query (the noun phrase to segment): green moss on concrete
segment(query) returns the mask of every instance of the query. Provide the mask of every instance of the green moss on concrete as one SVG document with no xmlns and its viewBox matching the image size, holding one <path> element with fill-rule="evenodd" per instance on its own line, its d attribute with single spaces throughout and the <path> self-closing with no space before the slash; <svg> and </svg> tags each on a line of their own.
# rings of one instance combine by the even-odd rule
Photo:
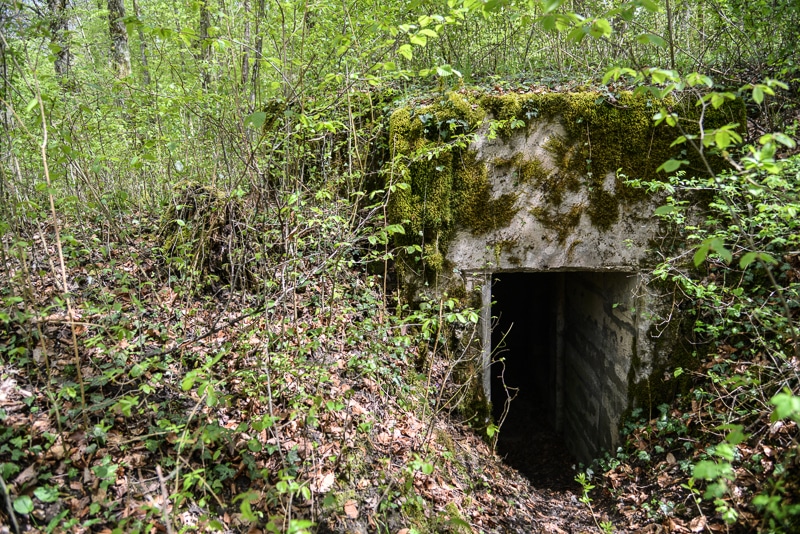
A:
<svg viewBox="0 0 800 534">
<path fill-rule="evenodd" d="M 625 178 L 651 180 L 664 178 L 655 170 L 671 157 L 690 160 L 687 172 L 700 171 L 702 164 L 695 155 L 685 153 L 685 147 L 670 145 L 680 132 L 664 124 L 655 126 L 651 118 L 662 104 L 687 117 L 698 116 L 698 110 L 675 101 L 660 102 L 630 93 L 618 93 L 613 103 L 596 91 L 578 93 L 510 94 L 473 97 L 451 92 L 434 104 L 397 110 L 391 115 L 389 131 L 392 163 L 387 174 L 392 182 L 409 184 L 408 189 L 395 191 L 390 199 L 389 216 L 393 222 L 407 221 L 406 234 L 400 238 L 401 244 L 421 244 L 425 247 L 426 273 L 435 274 L 444 270 L 447 247 L 457 226 L 468 229 L 478 236 L 508 225 L 516 213 L 517 193 L 493 198 L 486 161 L 478 161 L 462 134 L 474 131 L 489 116 L 496 120 L 525 125 L 530 129 L 543 120 L 563 125 L 564 136 L 550 138 L 545 147 L 553 159 L 553 170 L 537 159 L 526 160 L 522 154 L 492 160 L 494 167 L 512 166 L 517 175 L 517 186 L 539 188 L 548 206 L 534 214 L 546 227 L 556 229 L 560 241 L 564 241 L 581 217 L 574 206 L 567 214 L 558 209 L 567 194 L 584 188 L 589 192 L 587 203 L 580 207 L 597 229 L 607 232 L 619 219 L 621 205 L 643 199 L 647 192 L 626 186 Z M 706 110 L 705 124 L 707 128 L 731 122 L 744 124 L 742 103 L 738 101 L 716 110 Z M 689 134 L 693 130 L 689 119 L 685 125 Z M 722 160 L 716 159 L 714 165 L 721 168 Z"/>
<path fill-rule="evenodd" d="M 526 159 L 523 153 L 519 152 L 509 158 L 501 157 L 494 158 L 491 163 L 495 168 L 511 167 L 516 176 L 515 185 L 523 185 L 531 183 L 538 185 L 544 182 L 550 173 L 542 161 L 536 158 L 530 159 Z"/>
<path fill-rule="evenodd" d="M 663 124 L 655 126 L 651 118 L 662 104 L 688 118 L 684 126 L 690 134 L 698 130 L 690 121 L 700 113 L 692 106 L 671 100 L 660 102 L 628 92 L 619 93 L 615 102 L 611 103 L 598 92 L 582 92 L 584 93 L 514 94 L 484 97 L 482 102 L 491 109 L 499 107 L 490 100 L 515 100 L 518 104 L 503 103 L 498 106 L 507 113 L 514 109 L 520 109 L 516 117 L 530 124 L 540 120 L 558 121 L 565 129 L 565 142 L 577 151 L 565 161 L 557 162 L 559 167 L 581 174 L 591 171 L 591 179 L 600 180 L 619 169 L 627 176 L 646 179 L 657 179 L 656 168 L 671 157 L 678 156 L 683 148 L 670 146 L 679 134 L 678 130 Z M 731 122 L 736 122 L 743 126 L 745 118 L 743 101 L 735 101 L 717 110 L 707 109 L 704 118 L 706 129 Z M 697 155 L 689 154 L 686 158 L 691 162 L 689 169 L 703 170 Z M 718 159 L 715 164 L 722 165 Z"/>
<path fill-rule="evenodd" d="M 619 220 L 619 202 L 617 196 L 607 191 L 601 187 L 590 192 L 589 197 L 589 207 L 587 211 L 593 226 L 603 231 L 607 230 Z"/>
<path fill-rule="evenodd" d="M 580 222 L 584 209 L 583 205 L 576 205 L 571 207 L 568 211 L 563 213 L 552 207 L 547 208 L 541 207 L 532 208 L 530 212 L 541 224 L 547 228 L 556 232 L 559 243 L 564 244 L 568 237 Z"/>
<path fill-rule="evenodd" d="M 550 174 L 548 170 L 540 160 L 536 159 L 529 160 L 523 160 L 518 164 L 519 182 L 521 184 L 533 183 L 538 184 L 544 182 Z"/>
<path fill-rule="evenodd" d="M 663 178 L 655 169 L 672 157 L 691 161 L 686 172 L 705 172 L 699 155 L 682 153 L 686 147 L 670 146 L 680 132 L 664 124 L 656 126 L 651 119 L 662 104 L 689 118 L 684 126 L 690 134 L 699 129 L 691 121 L 691 117 L 698 116 L 698 110 L 674 101 L 659 102 L 628 92 L 619 93 L 613 104 L 597 92 L 577 93 L 521 94 L 491 95 L 482 98 L 481 103 L 496 118 L 502 120 L 518 119 L 531 126 L 542 120 L 557 122 L 565 128 L 565 136 L 551 138 L 545 148 L 551 153 L 557 171 L 539 184 L 548 201 L 559 205 L 566 190 L 574 191 L 583 186 L 591 191 L 587 210 L 593 224 L 600 230 L 608 230 L 619 218 L 620 204 L 643 199 L 645 192 L 624 185 L 623 177 L 651 180 Z M 715 110 L 706 110 L 705 127 L 710 128 L 731 122 L 745 123 L 743 102 L 737 101 Z M 613 188 L 607 188 L 606 179 L 610 175 L 614 176 Z M 722 160 L 717 158 L 712 162 L 717 169 L 723 166 Z"/>
<path fill-rule="evenodd" d="M 493 199 L 486 165 L 478 160 L 458 136 L 476 127 L 487 113 L 461 95 L 451 94 L 438 105 L 422 107 L 413 114 L 408 107 L 395 111 L 390 118 L 389 133 L 393 159 L 386 174 L 392 184 L 408 184 L 394 190 L 389 203 L 389 220 L 405 223 L 405 235 L 400 237 L 401 244 L 422 244 L 425 274 L 434 275 L 444 270 L 446 249 L 456 225 L 464 227 L 479 235 L 507 225 L 515 213 L 514 204 L 517 195 L 507 194 Z"/>
<path fill-rule="evenodd" d="M 456 222 L 460 225 L 469 229 L 476 235 L 481 235 L 493 230 L 507 226 L 517 211 L 514 206 L 517 194 L 505 194 L 493 199 L 486 165 L 478 161 L 474 152 L 464 151 L 459 154 L 459 164 L 453 171 L 454 175 L 451 200 Z"/>
</svg>

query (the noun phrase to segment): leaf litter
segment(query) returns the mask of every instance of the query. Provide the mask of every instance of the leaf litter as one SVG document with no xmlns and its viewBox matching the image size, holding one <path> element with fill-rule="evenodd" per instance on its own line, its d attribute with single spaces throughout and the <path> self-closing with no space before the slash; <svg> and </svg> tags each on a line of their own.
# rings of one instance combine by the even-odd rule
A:
<svg viewBox="0 0 800 534">
<path fill-rule="evenodd" d="M 416 327 L 383 307 L 379 281 L 357 268 L 342 268 L 331 274 L 310 259 L 292 263 L 294 286 L 277 285 L 260 295 L 221 289 L 214 294 L 196 292 L 169 275 L 157 253 L 157 234 L 146 228 L 129 241 L 116 244 L 108 255 L 84 246 L 69 265 L 67 279 L 75 313 L 68 318 L 51 271 L 12 260 L 2 267 L 9 280 L 27 279 L 27 298 L 15 301 L 0 329 L 5 355 L 0 368 L 0 412 L 3 422 L 0 455 L 10 503 L 28 495 L 34 507 L 29 513 L 14 512 L 23 532 L 172 532 L 182 529 L 230 532 L 261 532 L 305 529 L 318 532 L 397 532 L 417 528 L 457 532 L 591 532 L 593 521 L 573 492 L 539 492 L 521 475 L 504 464 L 456 412 L 434 405 L 435 394 L 425 390 L 424 375 L 414 368 L 420 359 Z M 88 428 L 81 428 L 82 395 L 75 368 L 73 331 L 81 363 Z M 434 384 L 445 383 L 450 363 L 435 357 L 430 371 Z M 53 253 L 52 236 L 39 237 L 31 256 L 42 259 Z M 1 522 L 9 523 L 7 507 L 0 507 Z"/>
</svg>

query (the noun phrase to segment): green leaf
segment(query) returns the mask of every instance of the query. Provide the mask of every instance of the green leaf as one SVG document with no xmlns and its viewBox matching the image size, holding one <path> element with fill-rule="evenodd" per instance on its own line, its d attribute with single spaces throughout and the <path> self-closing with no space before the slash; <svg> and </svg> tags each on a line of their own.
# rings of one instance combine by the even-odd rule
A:
<svg viewBox="0 0 800 534">
<path fill-rule="evenodd" d="M 707 460 L 704 460 L 697 463 L 694 467 L 692 476 L 696 479 L 707 480 L 715 480 L 721 475 L 723 471 L 719 465 L 715 462 Z"/>
<path fill-rule="evenodd" d="M 743 431 L 744 427 L 742 425 L 732 424 L 727 424 L 725 425 L 721 425 L 716 428 L 718 430 L 730 430 L 730 431 L 725 438 L 728 444 L 733 446 L 737 445 L 741 443 L 746 439 L 747 435 Z"/>
<path fill-rule="evenodd" d="M 427 37 L 424 35 L 414 34 L 409 37 L 409 41 L 413 44 L 415 44 L 421 47 L 425 47 L 427 42 Z"/>
<path fill-rule="evenodd" d="M 644 8 L 648 11 L 653 12 L 658 12 L 660 9 L 658 4 L 652 0 L 635 0 L 634 4 Z"/>
<path fill-rule="evenodd" d="M 657 216 L 662 216 L 670 214 L 679 210 L 673 205 L 664 205 L 657 208 L 653 213 Z"/>
<path fill-rule="evenodd" d="M 659 47 L 664 48 L 668 45 L 665 40 L 659 36 L 651 33 L 640 34 L 640 35 L 636 37 L 637 41 L 641 44 L 647 45 L 648 44 L 652 44 Z"/>
<path fill-rule="evenodd" d="M 771 88 L 776 87 L 777 87 L 784 90 L 788 90 L 788 88 L 789 88 L 787 84 L 781 81 L 768 78 L 767 80 L 766 78 L 766 85 Z"/>
<path fill-rule="evenodd" d="M 676 171 L 681 165 L 689 164 L 689 160 L 680 160 L 670 159 L 658 167 L 655 171 L 662 171 L 669 173 Z"/>
<path fill-rule="evenodd" d="M 139 400 L 139 396 L 123 396 L 112 408 L 113 411 L 121 412 L 124 416 L 129 417 L 131 416 L 131 412 L 134 407 L 138 405 Z"/>
<path fill-rule="evenodd" d="M 764 252 L 760 252 L 759 254 L 759 258 L 763 261 L 767 263 L 772 264 L 774 265 L 778 263 L 778 260 L 773 257 L 773 256 L 769 254 Z"/>
<path fill-rule="evenodd" d="M 544 15 L 550 13 L 558 8 L 563 2 L 563 0 L 542 0 L 541 4 Z"/>
<path fill-rule="evenodd" d="M 55 502 L 59 500 L 59 493 L 57 488 L 49 486 L 40 486 L 34 490 L 34 494 L 41 502 L 46 503 L 51 503 Z"/>
<path fill-rule="evenodd" d="M 447 77 L 453 75 L 455 75 L 460 78 L 462 74 L 457 70 L 453 69 L 451 65 L 445 64 L 446 65 L 437 66 L 436 68 L 437 74 L 441 77 Z"/>
<path fill-rule="evenodd" d="M 715 447 L 714 454 L 719 457 L 725 460 L 730 461 L 734 461 L 735 453 L 733 447 L 728 443 L 721 443 Z M 723 468 L 723 475 L 726 470 L 724 464 L 720 465 L 720 467 Z"/>
<path fill-rule="evenodd" d="M 671 81 L 675 82 L 679 81 L 679 77 L 675 71 L 663 69 L 654 68 L 650 70 L 650 75 L 654 83 L 658 84 L 663 83 L 667 81 Z"/>
<path fill-rule="evenodd" d="M 744 269 L 748 266 L 759 257 L 757 252 L 749 252 L 744 254 L 740 260 L 739 264 L 740 268 Z"/>
<path fill-rule="evenodd" d="M 693 87 L 700 84 L 705 85 L 710 88 L 713 87 L 713 80 L 709 76 L 701 74 L 696 72 L 692 72 L 686 76 L 686 80 L 690 87 Z"/>
<path fill-rule="evenodd" d="M 592 24 L 589 30 L 589 34 L 593 37 L 598 38 L 611 35 L 612 31 L 610 24 L 607 19 L 601 18 L 597 18 Z"/>
<path fill-rule="evenodd" d="M 388 235 L 401 234 L 405 235 L 405 230 L 402 224 L 393 224 L 386 227 L 386 231 Z"/>
<path fill-rule="evenodd" d="M 724 149 L 731 145 L 731 137 L 729 132 L 725 130 L 717 130 L 714 135 L 714 142 L 718 148 Z"/>
<path fill-rule="evenodd" d="M 181 387 L 183 391 L 187 391 L 192 388 L 197 378 L 197 371 L 190 371 L 186 376 L 181 382 Z"/>
<path fill-rule="evenodd" d="M 34 98 L 29 101 L 29 102 L 26 107 L 26 112 L 30 112 L 38 103 L 38 98 Z"/>
<path fill-rule="evenodd" d="M 732 255 L 731 251 L 725 248 L 723 239 L 718 238 L 712 238 L 709 244 L 710 248 L 714 251 L 722 258 L 725 263 L 730 263 L 732 260 Z"/>
<path fill-rule="evenodd" d="M 573 42 L 580 42 L 585 36 L 588 29 L 584 26 L 576 27 L 568 34 L 567 39 Z"/>
<path fill-rule="evenodd" d="M 670 146 L 671 147 L 681 144 L 685 143 L 687 140 L 687 136 L 681 135 L 672 142 Z"/>
<path fill-rule="evenodd" d="M 779 132 L 773 133 L 773 139 L 777 142 L 789 148 L 794 148 L 796 145 L 795 141 L 791 137 Z"/>
<path fill-rule="evenodd" d="M 764 92 L 762 88 L 757 85 L 753 87 L 752 92 L 752 97 L 754 101 L 758 104 L 762 103 L 764 99 Z"/>
<path fill-rule="evenodd" d="M 704 244 L 700 246 L 693 256 L 693 260 L 695 267 L 699 267 L 699 265 L 703 263 L 706 259 L 709 251 L 709 245 L 704 243 Z"/>
<path fill-rule="evenodd" d="M 411 60 L 413 56 L 413 54 L 412 47 L 408 44 L 403 44 L 398 48 L 397 52 L 403 57 L 407 60 Z"/>
<path fill-rule="evenodd" d="M 245 118 L 244 121 L 245 126 L 250 126 L 253 128 L 258 129 L 263 126 L 267 119 L 267 113 L 264 111 L 257 111 L 252 113 Z"/>
<path fill-rule="evenodd" d="M 211 383 L 208 383 L 205 388 L 206 398 L 206 405 L 209 407 L 215 407 L 218 403 L 218 396 L 216 392 Z"/>
<path fill-rule="evenodd" d="M 23 495 L 14 500 L 13 507 L 16 512 L 24 515 L 28 515 L 33 511 L 34 507 L 32 499 L 28 495 Z"/>
<path fill-rule="evenodd" d="M 774 395 L 770 401 L 776 408 L 773 412 L 771 419 L 773 421 L 789 418 L 796 421 L 800 421 L 800 397 L 793 395 L 788 388 L 782 392 Z"/>
<path fill-rule="evenodd" d="M 558 27 L 558 18 L 554 15 L 546 15 L 538 19 L 539 22 L 545 30 L 550 31 L 556 30 Z"/>
</svg>

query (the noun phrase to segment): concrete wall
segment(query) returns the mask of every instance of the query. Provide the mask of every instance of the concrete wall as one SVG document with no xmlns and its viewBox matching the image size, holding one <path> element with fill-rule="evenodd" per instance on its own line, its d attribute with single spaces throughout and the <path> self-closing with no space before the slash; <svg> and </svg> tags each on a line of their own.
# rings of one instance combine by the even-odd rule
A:
<svg viewBox="0 0 800 534">
<path fill-rule="evenodd" d="M 646 257 L 649 243 L 658 234 L 658 219 L 652 216 L 659 200 L 619 203 L 619 220 L 609 228 L 601 229 L 593 225 L 586 211 L 590 203 L 589 192 L 585 186 L 576 191 L 565 190 L 561 204 L 552 205 L 547 202 L 548 191 L 529 184 L 519 184 L 516 170 L 510 166 L 493 164 L 520 154 L 525 160 L 538 160 L 550 174 L 559 174 L 558 165 L 552 153 L 545 148 L 549 142 L 564 134 L 564 129 L 557 123 L 541 122 L 506 139 L 478 136 L 470 147 L 488 167 L 492 198 L 508 194 L 517 195 L 515 205 L 516 213 L 507 226 L 477 235 L 468 228 L 458 228 L 448 247 L 446 258 L 461 271 L 542 271 L 570 269 L 593 269 L 605 271 L 635 271 Z M 580 212 L 579 219 L 562 240 L 557 229 L 532 214 L 538 209 L 545 210 L 553 223 L 573 212 Z M 611 194 L 619 194 L 618 179 L 611 173 L 604 178 L 603 187 Z"/>
<path fill-rule="evenodd" d="M 562 432 L 574 455 L 584 462 L 595 457 L 600 450 L 614 450 L 618 444 L 618 429 L 621 416 L 628 406 L 628 379 L 637 340 L 637 320 L 635 292 L 639 281 L 637 274 L 580 272 L 568 274 L 564 284 L 563 385 Z"/>
<path fill-rule="evenodd" d="M 647 257 L 649 244 L 659 233 L 658 220 L 652 216 L 658 200 L 620 204 L 620 219 L 609 228 L 597 229 L 585 212 L 565 237 L 531 214 L 538 208 L 547 208 L 556 218 L 588 203 L 588 190 L 567 191 L 560 206 L 546 205 L 546 193 L 534 187 L 520 186 L 508 166 L 496 166 L 491 162 L 506 160 L 517 154 L 541 161 L 552 172 L 559 172 L 553 157 L 544 147 L 550 139 L 564 133 L 559 124 L 545 122 L 505 139 L 478 137 L 471 147 L 488 167 L 493 198 L 510 193 L 517 194 L 516 213 L 508 225 L 479 235 L 467 229 L 458 229 L 448 247 L 447 260 L 455 267 L 454 276 L 473 288 L 485 287 L 492 274 L 507 272 L 562 273 L 561 297 L 555 297 L 553 313 L 558 317 L 551 343 L 558 363 L 553 366 L 552 380 L 557 390 L 553 400 L 555 425 L 576 457 L 582 461 L 590 461 L 601 450 L 612 450 L 617 446 L 619 424 L 622 416 L 629 407 L 629 386 L 649 375 L 655 357 L 648 332 L 651 318 L 659 315 L 659 303 L 644 291 L 642 280 L 649 268 Z M 485 376 L 490 374 L 490 346 L 487 327 L 491 320 L 491 292 L 483 291 L 484 346 L 483 361 Z M 610 193 L 615 193 L 618 182 L 612 174 L 604 182 Z M 491 398 L 491 382 L 483 376 L 487 398 Z M 529 387 L 539 387 L 532 377 Z"/>
</svg>

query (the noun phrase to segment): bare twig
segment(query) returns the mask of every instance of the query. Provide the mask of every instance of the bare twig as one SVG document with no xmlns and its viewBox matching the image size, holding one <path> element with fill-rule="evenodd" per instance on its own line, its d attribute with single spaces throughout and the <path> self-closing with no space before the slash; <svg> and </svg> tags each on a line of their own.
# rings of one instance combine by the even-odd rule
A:
<svg viewBox="0 0 800 534">
<path fill-rule="evenodd" d="M 162 514 L 162 519 L 166 528 L 167 534 L 173 534 L 173 529 L 171 521 L 169 517 L 168 509 L 169 503 L 169 494 L 166 487 L 166 482 L 160 465 L 156 465 L 156 470 L 162 495 L 162 504 L 161 508 Z"/>
</svg>

